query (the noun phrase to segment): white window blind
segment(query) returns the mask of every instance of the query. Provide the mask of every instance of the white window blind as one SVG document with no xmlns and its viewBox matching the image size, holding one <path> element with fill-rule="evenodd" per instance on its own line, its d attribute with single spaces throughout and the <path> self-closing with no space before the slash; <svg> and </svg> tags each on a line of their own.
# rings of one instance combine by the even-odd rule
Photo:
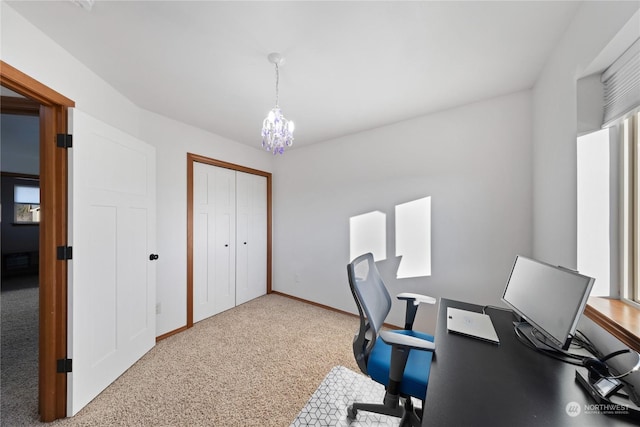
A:
<svg viewBox="0 0 640 427">
<path fill-rule="evenodd" d="M 640 106 L 640 38 L 632 44 L 630 48 L 613 63 L 602 75 L 602 80 L 604 87 L 604 114 L 603 127 L 607 127 L 614 121 L 622 117 L 627 113 Z"/>
</svg>

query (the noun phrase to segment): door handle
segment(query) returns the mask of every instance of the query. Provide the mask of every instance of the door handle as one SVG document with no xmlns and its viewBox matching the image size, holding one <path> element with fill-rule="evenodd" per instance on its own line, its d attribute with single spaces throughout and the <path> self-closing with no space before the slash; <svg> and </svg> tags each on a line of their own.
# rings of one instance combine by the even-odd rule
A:
<svg viewBox="0 0 640 427">
<path fill-rule="evenodd" d="M 149 256 L 149 260 L 154 261 L 152 260 L 157 260 L 159 257 L 159 255 L 157 254 L 150 254 Z"/>
</svg>

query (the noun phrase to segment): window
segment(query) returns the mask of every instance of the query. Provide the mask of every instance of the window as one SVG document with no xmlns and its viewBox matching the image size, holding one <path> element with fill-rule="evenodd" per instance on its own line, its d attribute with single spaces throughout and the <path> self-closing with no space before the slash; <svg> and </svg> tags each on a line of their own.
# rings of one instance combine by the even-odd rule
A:
<svg viewBox="0 0 640 427">
<path fill-rule="evenodd" d="M 604 267 L 600 274 L 606 275 L 606 268 L 608 263 L 610 282 L 609 297 L 600 298 L 592 294 L 585 312 L 586 316 L 631 348 L 640 352 L 640 326 L 637 321 L 640 314 L 640 153 L 639 147 L 640 97 L 640 39 L 631 40 L 632 32 L 625 40 L 631 44 L 600 76 L 601 86 L 593 85 L 593 79 L 582 79 L 582 95 L 578 105 L 584 105 L 583 112 L 578 119 L 579 133 L 600 128 L 609 130 L 611 139 L 610 149 L 609 214 L 609 227 L 600 219 L 601 232 L 609 231 L 609 255 L 603 247 L 607 244 L 596 243 L 592 239 L 583 239 L 587 247 L 583 254 L 597 254 L 600 258 L 597 264 Z M 591 197 L 591 188 L 585 187 L 587 197 Z M 582 265 L 597 266 L 585 259 Z M 600 248 L 587 248 L 593 244 L 598 244 Z M 608 48 L 608 54 L 619 53 Z M 636 24 L 632 19 L 628 25 Z M 588 226 L 583 232 L 589 233 Z"/>
<path fill-rule="evenodd" d="M 585 311 L 586 316 L 631 348 L 640 352 L 640 326 L 636 323 L 640 312 L 640 131 L 640 111 L 636 110 L 633 114 L 626 116 L 607 128 L 578 138 L 577 155 L 578 198 L 577 203 L 578 270 L 597 279 Z"/>
<path fill-rule="evenodd" d="M 623 120 L 619 126 L 622 134 L 623 152 L 623 162 L 622 169 L 623 177 L 622 184 L 623 188 L 622 215 L 623 226 L 622 257 L 622 272 L 623 270 L 621 297 L 640 304 L 640 170 L 640 150 L 638 146 L 639 142 L 640 112 L 636 112 Z"/>
<path fill-rule="evenodd" d="M 580 273 L 595 278 L 595 283 L 591 292 L 591 296 L 609 296 L 618 292 L 611 289 L 610 237 L 610 154 L 609 129 L 604 129 L 578 137 L 577 143 L 577 268 Z"/>
<path fill-rule="evenodd" d="M 16 185 L 14 187 L 14 220 L 16 224 L 40 223 L 40 190 L 38 186 Z"/>
</svg>

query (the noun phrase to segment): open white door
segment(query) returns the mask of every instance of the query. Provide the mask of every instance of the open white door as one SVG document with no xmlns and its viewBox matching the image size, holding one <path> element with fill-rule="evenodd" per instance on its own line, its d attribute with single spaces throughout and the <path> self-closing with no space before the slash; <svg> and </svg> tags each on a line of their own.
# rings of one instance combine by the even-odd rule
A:
<svg viewBox="0 0 640 427">
<path fill-rule="evenodd" d="M 69 213 L 69 242 L 73 249 L 72 259 L 69 263 L 68 299 L 68 357 L 72 359 L 73 369 L 68 378 L 68 416 L 73 416 L 155 345 L 155 319 L 156 281 L 155 261 L 150 259 L 156 245 L 155 162 L 155 148 L 82 112 L 70 109 L 69 126 L 73 135 L 73 146 L 69 151 Z"/>
</svg>

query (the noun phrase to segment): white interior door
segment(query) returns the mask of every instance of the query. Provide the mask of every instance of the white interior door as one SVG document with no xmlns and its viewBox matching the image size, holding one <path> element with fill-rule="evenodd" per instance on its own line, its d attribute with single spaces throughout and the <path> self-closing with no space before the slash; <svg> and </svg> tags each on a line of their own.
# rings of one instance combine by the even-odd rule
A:
<svg viewBox="0 0 640 427">
<path fill-rule="evenodd" d="M 193 322 L 199 321 L 235 306 L 235 230 L 236 226 L 235 203 L 235 171 L 196 162 L 194 166 L 193 207 L 193 297 Z"/>
<path fill-rule="evenodd" d="M 70 128 L 73 134 L 73 148 L 69 149 L 70 243 L 73 248 L 73 258 L 69 263 L 68 357 L 73 359 L 73 372 L 68 375 L 68 416 L 74 415 L 155 345 L 155 262 L 150 260 L 150 254 L 155 251 L 155 148 L 77 110 L 70 111 Z"/>
<path fill-rule="evenodd" d="M 241 304 L 262 295 L 266 294 L 267 258 L 267 244 L 266 240 L 267 222 L 267 177 L 240 172 L 236 173 L 236 181 L 237 231 L 236 282 L 236 304 Z"/>
</svg>

